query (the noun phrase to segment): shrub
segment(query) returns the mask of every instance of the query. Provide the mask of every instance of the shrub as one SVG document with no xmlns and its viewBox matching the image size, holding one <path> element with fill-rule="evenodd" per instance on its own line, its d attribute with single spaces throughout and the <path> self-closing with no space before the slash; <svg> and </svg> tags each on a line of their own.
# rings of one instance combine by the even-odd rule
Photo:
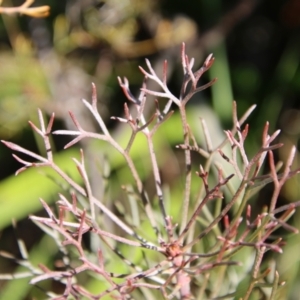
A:
<svg viewBox="0 0 300 300">
<path fill-rule="evenodd" d="M 46 158 L 10 142 L 2 141 L 6 146 L 35 160 L 31 162 L 13 155 L 23 166 L 17 174 L 31 167 L 50 167 L 70 186 L 70 195 L 60 194 L 56 209 L 52 208 L 44 201 L 40 200 L 49 217 L 29 216 L 38 226 L 54 239 L 63 257 L 62 265 L 54 271 L 41 264 L 38 269 L 30 263 L 26 266 L 30 272 L 32 285 L 49 279 L 63 283 L 64 291 L 60 296 L 48 290 L 46 295 L 52 299 L 99 299 L 106 296 L 117 299 L 153 299 L 158 298 L 195 299 L 276 299 L 277 290 L 283 283 L 279 281 L 279 274 L 269 260 L 263 260 L 267 251 L 282 252 L 283 239 L 275 234 L 280 227 L 293 232 L 298 231 L 287 223 L 299 202 L 277 207 L 277 201 L 282 187 L 287 180 L 298 173 L 300 169 L 292 171 L 291 167 L 296 151 L 293 146 L 285 166 L 275 163 L 273 152 L 283 145 L 274 142 L 280 131 L 268 134 L 268 121 L 263 129 L 260 149 L 250 158 L 244 146 L 250 126 L 245 122 L 256 106 L 250 107 L 240 119 L 237 115 L 236 103 L 233 101 L 233 129 L 224 131 L 224 142 L 213 148 L 214 139 L 204 119 L 200 120 L 205 141 L 199 145 L 191 128 L 186 106 L 193 95 L 211 86 L 215 80 L 199 87 L 198 83 L 203 74 L 212 66 L 214 59 L 211 54 L 197 71 L 192 71 L 194 60 L 187 57 L 183 43 L 181 54 L 183 79 L 179 97 L 172 94 L 167 85 L 167 61 L 164 62 L 162 79 L 157 75 L 147 59 L 148 70 L 139 67 L 145 78 L 137 98 L 130 92 L 128 80 L 119 78 L 120 86 L 131 105 L 124 103 L 124 116 L 112 118 L 130 127 L 131 135 L 125 148 L 110 133 L 97 109 L 96 88 L 93 84 L 92 102 L 82 101 L 100 127 L 102 133 L 86 132 L 72 111 L 70 115 L 77 130 L 52 130 L 54 113 L 46 126 L 41 110 L 39 113 L 39 127 L 30 122 L 32 129 L 42 137 L 47 153 Z M 54 162 L 50 140 L 51 134 L 75 137 L 64 148 L 70 147 L 86 138 L 104 140 L 122 156 L 134 182 L 132 186 L 123 186 L 128 202 L 113 204 L 105 187 L 100 197 L 93 192 L 90 175 L 85 164 L 84 151 L 80 150 L 80 159 L 73 159 L 82 179 L 82 186 L 75 181 Z M 153 137 L 160 134 L 160 127 L 172 117 L 174 105 L 178 109 L 182 128 L 173 128 L 182 138 L 183 142 L 175 147 L 184 153 L 183 186 L 182 195 L 170 196 L 163 185 Z M 145 135 L 149 155 L 144 158 L 150 161 L 155 192 L 147 190 L 136 161 L 131 157 L 131 150 L 139 135 Z M 268 207 L 264 207 L 259 214 L 253 214 L 250 200 L 270 182 L 273 186 Z M 154 101 L 155 112 L 149 117 L 145 110 L 147 96 L 153 96 L 159 99 Z M 101 241 L 95 254 L 84 242 L 85 235 Z M 203 158 L 197 174 L 192 173 L 192 151 Z M 101 183 L 110 180 L 103 160 Z M 148 80 L 155 82 L 160 87 L 155 91 L 147 87 Z M 88 288 L 88 279 L 97 282 L 97 291 Z M 174 223 L 170 210 L 176 211 L 175 206 L 181 210 Z M 192 189 L 192 181 L 198 176 L 198 190 Z M 261 172 L 267 160 L 270 171 L 266 173 Z M 167 99 L 162 109 L 161 98 Z"/>
</svg>

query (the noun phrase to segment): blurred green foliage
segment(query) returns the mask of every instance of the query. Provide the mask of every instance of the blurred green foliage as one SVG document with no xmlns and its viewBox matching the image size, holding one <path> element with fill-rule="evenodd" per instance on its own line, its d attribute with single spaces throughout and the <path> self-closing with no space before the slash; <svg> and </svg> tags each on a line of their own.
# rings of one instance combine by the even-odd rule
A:
<svg viewBox="0 0 300 300">
<path fill-rule="evenodd" d="M 108 117 L 122 113 L 124 98 L 117 84 L 116 76 L 126 76 L 132 84 L 132 92 L 137 94 L 142 78 L 135 66 L 144 64 L 144 58 L 149 56 L 156 69 L 160 70 L 164 59 L 169 59 L 169 80 L 175 94 L 180 88 L 179 48 L 182 41 L 187 43 L 187 51 L 199 65 L 208 53 L 213 52 L 216 58 L 216 64 L 209 74 L 211 78 L 218 77 L 219 81 L 213 87 L 211 91 L 205 91 L 192 102 L 189 117 L 194 119 L 196 133 L 201 112 L 206 108 L 205 119 L 213 124 L 217 135 L 222 133 L 220 125 L 214 121 L 215 115 L 219 115 L 219 122 L 226 128 L 231 127 L 231 100 L 236 99 L 241 115 L 253 102 L 259 105 L 251 120 L 252 133 L 248 147 L 250 153 L 255 151 L 261 138 L 258 134 L 266 120 L 270 121 L 271 129 L 282 128 L 281 140 L 287 145 L 278 152 L 278 159 L 285 159 L 291 144 L 299 145 L 300 127 L 294 126 L 300 122 L 300 51 L 300 34 L 299 7 L 294 0 L 280 1 L 212 1 L 208 0 L 192 1 L 111 0 L 101 1 L 94 0 L 80 1 L 41 1 L 39 3 L 51 6 L 50 18 L 34 20 L 25 16 L 0 16 L 0 139 L 8 139 L 30 149 L 41 149 L 38 141 L 33 145 L 34 138 L 27 129 L 27 120 L 36 121 L 36 109 L 40 108 L 47 113 L 57 112 L 60 127 L 73 128 L 67 115 L 67 110 L 74 110 L 83 125 L 97 131 L 89 115 L 82 111 L 81 98 L 90 99 L 90 82 L 95 82 L 97 87 L 101 114 L 108 123 L 114 135 L 126 142 L 127 132 Z M 0 226 L 3 236 L 0 240 L 0 246 L 10 244 L 13 237 L 7 237 L 11 219 L 21 220 L 40 210 L 39 197 L 51 202 L 61 187 L 34 170 L 26 171 L 16 178 L 13 174 L 19 167 L 1 143 L 0 148 Z M 282 289 L 282 299 L 299 300 L 299 236 L 291 236 L 283 254 L 276 260 L 283 276 L 289 281 Z M 180 173 L 180 161 L 176 157 L 177 153 L 168 147 L 179 142 L 177 132 L 171 129 L 176 127 L 176 114 L 168 124 L 162 127 L 165 139 L 157 140 L 156 145 L 162 167 L 173 156 L 171 163 L 174 167 L 173 173 L 165 174 L 166 185 L 174 186 L 174 198 L 178 197 L 178 177 Z M 57 150 L 56 159 L 77 178 L 71 159 L 65 158 L 76 156 L 78 151 L 74 149 L 61 153 L 62 147 L 67 141 L 55 138 L 54 143 Z M 109 158 L 112 173 L 118 173 L 114 187 L 123 184 L 128 174 L 118 157 L 110 154 Z M 299 178 L 295 178 L 288 184 L 281 197 L 283 204 L 300 198 Z M 21 293 L 13 299 L 31 299 L 32 295 L 26 284 L 15 281 L 13 288 Z M 131 154 L 141 161 L 141 169 L 146 181 L 148 170 L 142 159 L 145 155 L 143 147 L 137 146 Z M 44 241 L 37 241 L 32 249 L 33 257 L 40 255 L 39 249 Z M 258 209 L 268 201 L 268 194 L 262 194 L 257 200 Z M 96 145 L 83 144 L 82 148 L 100 147 Z M 300 229 L 300 225 L 295 216 L 293 225 Z M 180 207 L 170 207 L 174 215 Z M 90 156 L 89 163 L 94 164 L 95 156 Z M 7 299 L 5 291 L 0 298 Z M 2 6 L 11 3 L 3 1 Z M 26 233 L 21 239 L 27 240 Z M 48 258 L 46 252 L 42 259 Z"/>
</svg>

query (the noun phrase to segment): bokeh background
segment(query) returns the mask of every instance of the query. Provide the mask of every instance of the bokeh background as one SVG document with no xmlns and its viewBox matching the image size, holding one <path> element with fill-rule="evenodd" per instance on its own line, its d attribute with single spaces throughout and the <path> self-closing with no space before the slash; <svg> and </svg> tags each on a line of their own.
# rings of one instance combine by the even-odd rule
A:
<svg viewBox="0 0 300 300">
<path fill-rule="evenodd" d="M 43 154 L 41 142 L 31 131 L 27 121 L 37 122 L 37 108 L 41 108 L 47 117 L 54 111 L 56 115 L 55 128 L 73 128 L 67 113 L 72 110 L 86 128 L 97 131 L 91 117 L 83 108 L 81 98 L 91 99 L 91 81 L 96 84 L 101 114 L 114 134 L 123 135 L 120 126 L 111 120 L 109 116 L 122 114 L 124 98 L 118 85 L 117 76 L 128 77 L 133 93 L 137 93 L 142 80 L 138 65 L 145 66 L 145 57 L 149 58 L 158 73 L 165 58 L 169 61 L 168 70 L 169 85 L 174 94 L 179 92 L 183 70 L 180 64 L 180 49 L 182 41 L 186 43 L 187 53 L 195 59 L 195 65 L 199 67 L 209 53 L 213 53 L 216 59 L 214 66 L 203 78 L 204 83 L 217 76 L 218 82 L 210 89 L 195 97 L 190 104 L 196 112 L 214 126 L 227 129 L 232 127 L 232 99 L 236 100 L 240 116 L 251 104 L 258 104 L 250 119 L 250 134 L 246 144 L 250 154 L 258 149 L 261 138 L 261 131 L 266 121 L 270 121 L 270 131 L 280 128 L 282 132 L 279 139 L 286 145 L 277 153 L 277 160 L 284 160 L 292 144 L 299 146 L 300 124 L 300 0 L 160 0 L 108 0 L 104 1 L 90 0 L 37 0 L 34 5 L 50 5 L 51 15 L 43 19 L 36 19 L 25 16 L 0 16 L 0 139 L 8 140 Z M 20 237 L 24 240 L 33 260 L 38 261 L 51 259 L 51 250 L 41 243 L 42 233 L 26 218 L 30 214 L 40 213 L 39 196 L 52 204 L 60 187 L 35 170 L 29 170 L 15 178 L 14 173 L 21 166 L 11 157 L 11 151 L 0 144 L 0 249 L 19 255 L 16 239 Z M 282 255 L 275 256 L 282 279 L 288 281 L 283 289 L 283 299 L 298 300 L 300 293 L 300 237 L 295 235 L 286 235 L 287 244 Z M 42 299 L 43 293 L 28 285 L 26 280 L 17 280 L 9 284 L 0 281 L 0 299 L 5 299 L 14 290 L 14 299 Z M 66 158 L 75 155 L 76 147 L 65 153 L 61 151 L 66 140 L 54 139 L 56 159 L 76 177 L 72 162 Z M 288 183 L 281 195 L 280 204 L 286 204 L 300 199 L 299 179 L 295 178 Z M 270 190 L 266 189 L 255 201 L 258 209 L 268 202 Z M 91 162 L 100 155 L 91 144 L 83 144 Z M 0 272 L 11 272 L 14 265 L 5 260 L 0 259 Z M 164 174 L 164 182 L 172 182 L 178 171 L 175 167 Z M 162 162 L 170 166 L 167 158 L 170 150 L 160 147 Z M 169 131 L 168 138 L 172 146 L 178 143 L 176 132 Z M 2 6 L 19 6 L 22 1 L 3 0 Z M 300 229 L 300 214 L 298 211 L 291 221 L 293 225 Z M 111 167 L 113 172 L 122 167 L 113 161 Z M 300 161 L 298 151 L 294 167 L 299 167 Z M 12 218 L 18 222 L 17 229 L 11 227 Z"/>
</svg>

